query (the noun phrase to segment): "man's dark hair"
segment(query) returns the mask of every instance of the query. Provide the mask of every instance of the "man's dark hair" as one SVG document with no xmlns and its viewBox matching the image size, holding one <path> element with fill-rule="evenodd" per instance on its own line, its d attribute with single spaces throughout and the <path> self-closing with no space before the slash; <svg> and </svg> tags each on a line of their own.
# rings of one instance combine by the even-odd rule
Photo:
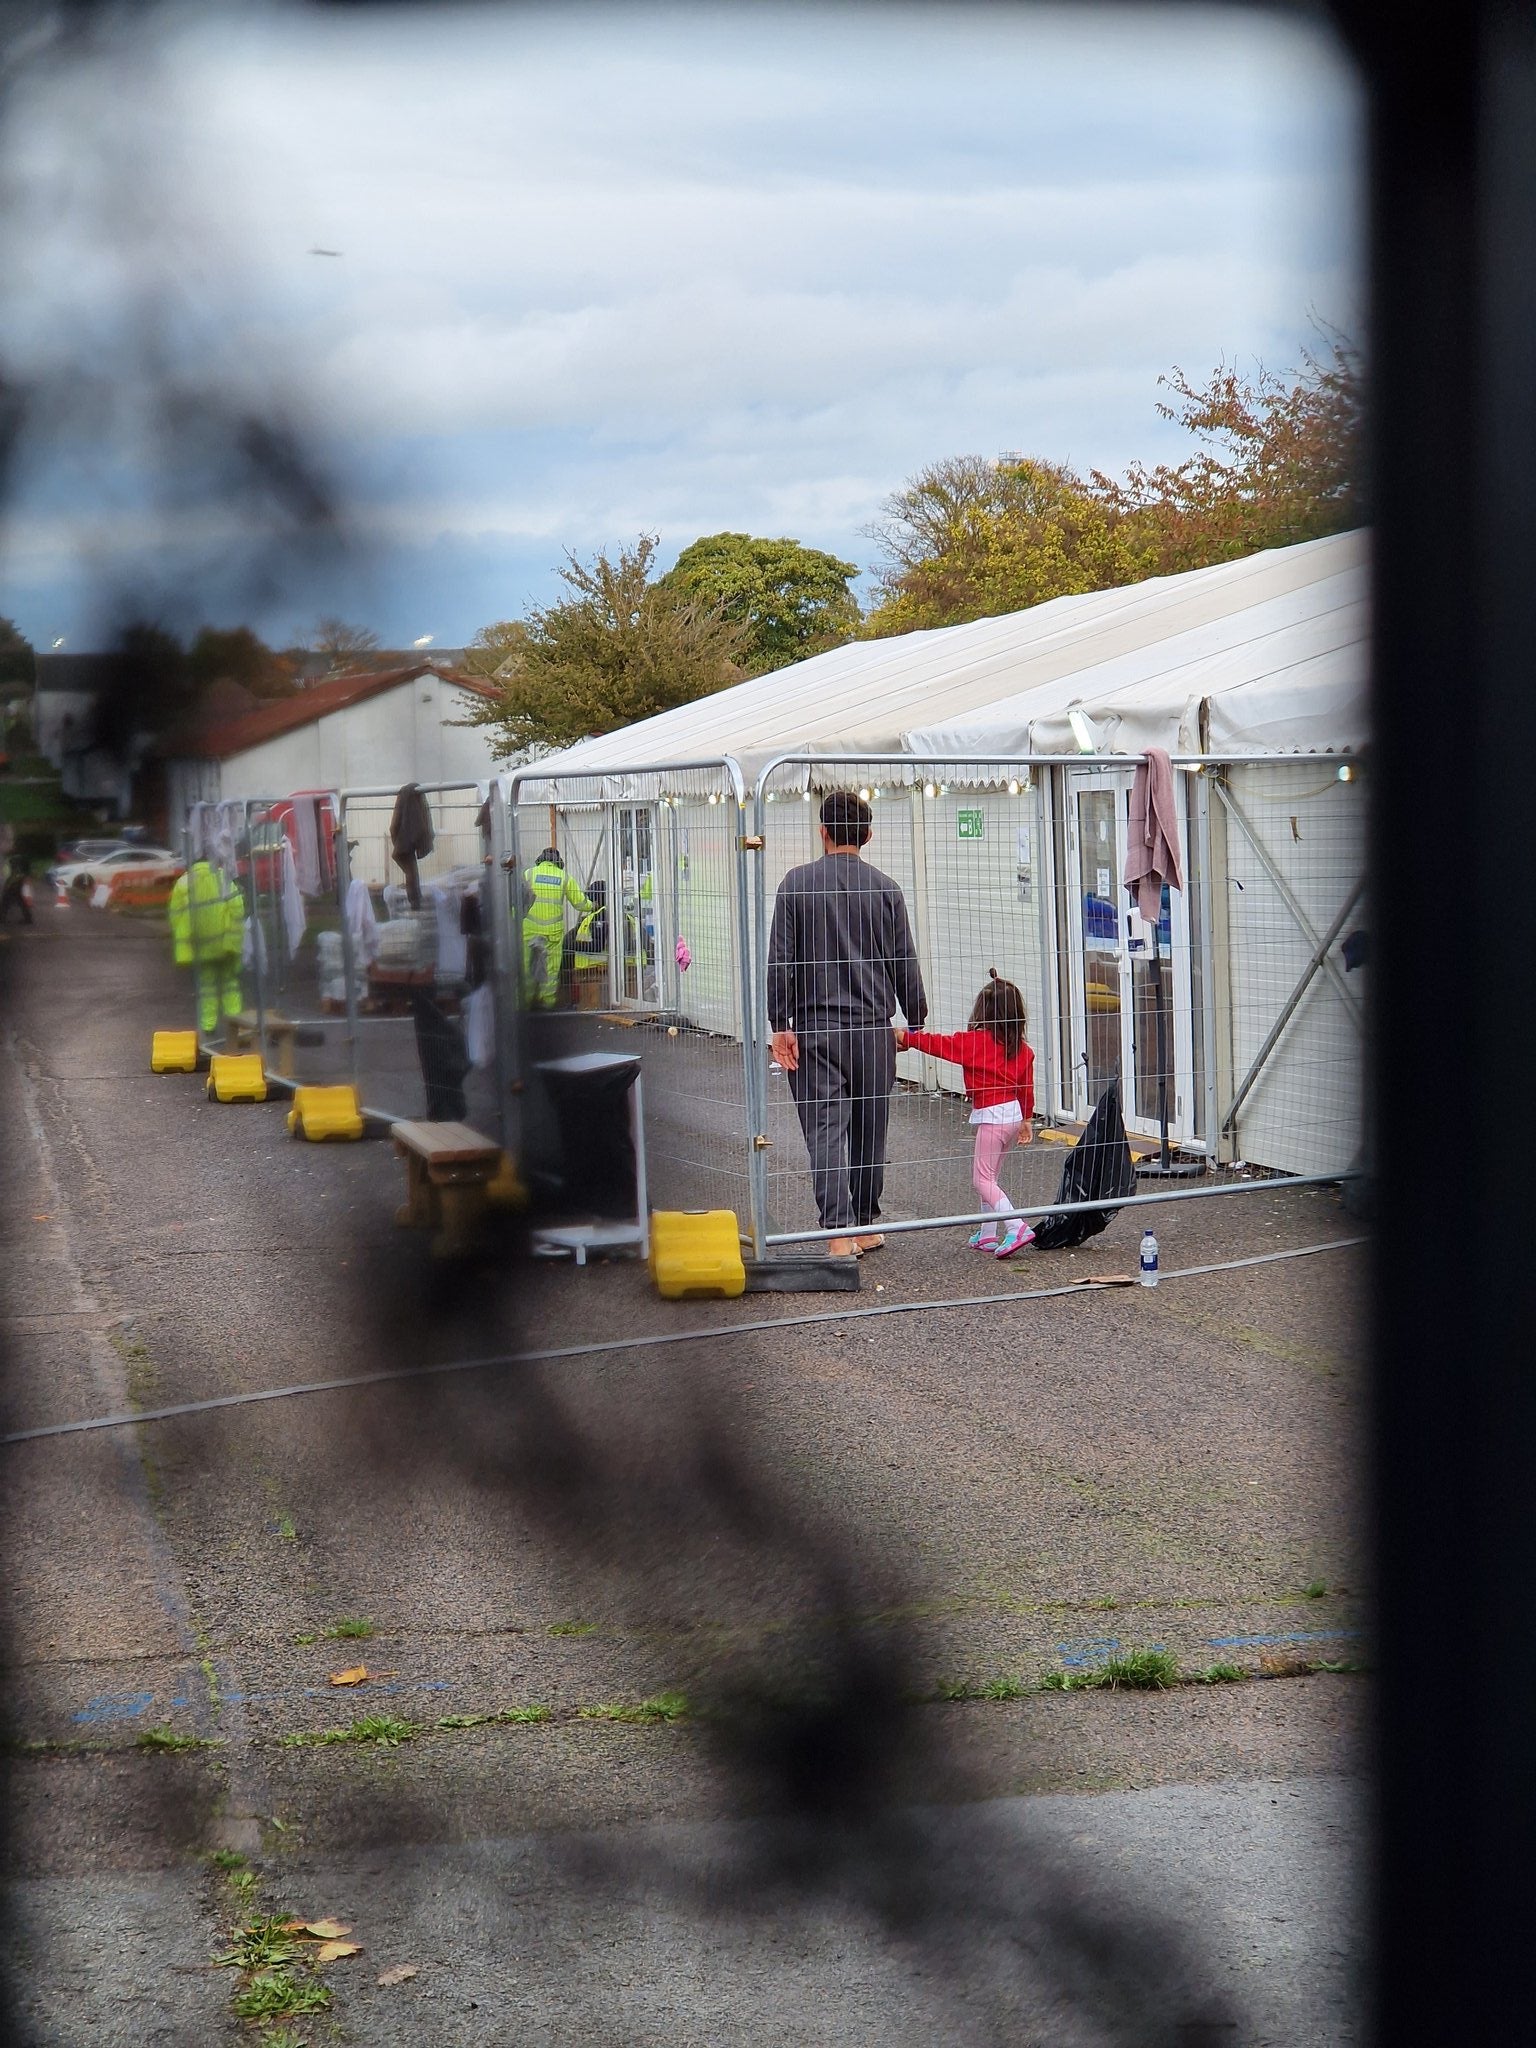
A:
<svg viewBox="0 0 1536 2048">
<path fill-rule="evenodd" d="M 871 835 L 872 811 L 865 801 L 850 791 L 833 791 L 825 797 L 820 808 L 820 821 L 838 847 L 856 847 L 864 845 Z"/>
<path fill-rule="evenodd" d="M 563 869 L 565 864 L 561 855 L 555 847 L 546 847 L 539 857 L 538 864 L 549 863 Z"/>
</svg>

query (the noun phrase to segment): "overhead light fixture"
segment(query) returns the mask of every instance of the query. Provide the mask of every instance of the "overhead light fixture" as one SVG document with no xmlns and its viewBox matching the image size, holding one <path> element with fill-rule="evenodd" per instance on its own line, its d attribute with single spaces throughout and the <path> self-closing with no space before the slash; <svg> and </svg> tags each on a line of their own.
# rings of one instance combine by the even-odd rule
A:
<svg viewBox="0 0 1536 2048">
<path fill-rule="evenodd" d="M 936 797 L 938 793 L 937 786 L 931 782 L 924 783 L 923 792 L 925 798 L 931 799 Z"/>
<path fill-rule="evenodd" d="M 860 801 L 867 803 L 871 800 L 871 792 L 869 788 L 865 787 L 858 790 L 858 796 Z"/>
<path fill-rule="evenodd" d="M 802 792 L 802 801 L 808 803 L 812 800 L 812 791 L 808 788 Z"/>
<path fill-rule="evenodd" d="M 1068 711 L 1068 721 L 1079 751 L 1084 754 L 1094 754 L 1099 751 L 1101 737 L 1092 719 L 1082 709 L 1074 707 Z"/>
<path fill-rule="evenodd" d="M 720 797 L 717 791 L 711 791 L 708 795 L 708 803 L 712 806 L 717 806 L 720 801 Z"/>
<path fill-rule="evenodd" d="M 1007 793 L 1011 796 L 1016 796 L 1020 794 L 1020 784 L 1017 779 L 1011 779 L 1007 785 Z"/>
<path fill-rule="evenodd" d="M 1337 779 L 1342 783 L 1352 782 L 1355 778 L 1355 769 L 1351 763 L 1346 762 L 1340 765 L 1337 771 Z"/>
</svg>

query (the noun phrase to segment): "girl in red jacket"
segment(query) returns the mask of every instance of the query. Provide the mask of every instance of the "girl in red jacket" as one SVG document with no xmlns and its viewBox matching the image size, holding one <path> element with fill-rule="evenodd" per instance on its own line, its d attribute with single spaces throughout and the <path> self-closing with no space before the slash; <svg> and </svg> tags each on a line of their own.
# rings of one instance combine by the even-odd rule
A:
<svg viewBox="0 0 1536 2048">
<path fill-rule="evenodd" d="M 985 1208 L 1004 1215 L 1015 1206 L 999 1184 L 998 1171 L 1003 1158 L 1013 1144 L 1031 1142 L 1034 1103 L 1032 1051 L 1025 1041 L 1026 1013 L 1021 991 L 992 970 L 975 1003 L 965 1032 L 946 1034 L 917 1031 L 896 1033 L 898 1048 L 918 1050 L 961 1066 L 972 1109 L 970 1121 L 975 1128 L 973 1182 Z M 984 1226 L 969 1238 L 969 1245 L 1005 1260 L 1034 1239 L 1034 1232 L 1022 1219 L 1012 1218 L 999 1236 L 997 1226 Z"/>
</svg>

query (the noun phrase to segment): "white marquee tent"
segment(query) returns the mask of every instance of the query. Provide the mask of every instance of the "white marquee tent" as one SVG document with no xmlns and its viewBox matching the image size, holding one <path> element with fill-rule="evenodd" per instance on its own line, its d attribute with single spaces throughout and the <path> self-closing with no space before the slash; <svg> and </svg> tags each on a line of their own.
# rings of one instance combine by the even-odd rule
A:
<svg viewBox="0 0 1536 2048">
<path fill-rule="evenodd" d="M 1343 1168 L 1356 1146 L 1359 1000 L 1324 935 L 1357 902 L 1364 857 L 1362 792 L 1338 757 L 1359 751 L 1368 736 L 1369 534 L 1356 531 L 1122 589 L 1061 598 L 1014 615 L 843 647 L 545 758 L 519 786 L 519 840 L 525 855 L 558 836 L 583 874 L 653 870 L 658 984 L 627 994 L 662 999 L 708 1030 L 739 1036 L 742 1007 L 734 809 L 727 778 L 677 774 L 680 764 L 733 761 L 748 788 L 776 756 L 906 757 L 912 766 L 869 768 L 859 780 L 886 784 L 872 853 L 908 892 L 936 1015 L 959 1019 L 994 956 L 1010 962 L 1039 1024 L 1047 1113 L 1080 1117 L 1094 1080 L 1083 1047 L 1104 1032 L 1088 1013 L 1103 967 L 1085 959 L 1085 899 L 1113 895 L 1078 843 L 1085 792 L 1113 790 L 1123 836 L 1128 773 L 1094 757 L 1141 754 L 1149 745 L 1227 765 L 1219 776 L 1177 778 L 1191 857 L 1199 839 L 1223 879 L 1201 925 L 1194 888 L 1177 908 L 1179 1132 L 1200 1143 L 1216 1121 L 1225 1154 L 1297 1172 Z M 768 900 L 784 870 L 812 853 L 811 809 L 784 797 L 851 777 L 834 766 L 777 772 L 762 861 Z M 1015 778 L 997 764 L 1029 755 L 1073 756 L 1074 764 Z M 1134 973 L 1121 960 L 1126 1059 L 1133 1059 Z M 685 981 L 665 973 L 675 936 L 688 937 L 695 964 Z M 1319 1076 L 1327 1076 L 1328 1110 L 1305 1108 Z"/>
</svg>

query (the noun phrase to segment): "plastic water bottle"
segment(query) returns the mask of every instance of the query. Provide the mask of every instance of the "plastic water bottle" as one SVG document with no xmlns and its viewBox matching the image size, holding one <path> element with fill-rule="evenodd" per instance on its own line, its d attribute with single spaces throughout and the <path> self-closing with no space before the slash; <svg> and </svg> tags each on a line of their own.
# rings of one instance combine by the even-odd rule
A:
<svg viewBox="0 0 1536 2048">
<path fill-rule="evenodd" d="M 1159 1248 L 1154 1232 L 1149 1228 L 1143 1232 L 1140 1248 L 1140 1283 L 1143 1287 L 1156 1288 L 1159 1278 Z"/>
</svg>

